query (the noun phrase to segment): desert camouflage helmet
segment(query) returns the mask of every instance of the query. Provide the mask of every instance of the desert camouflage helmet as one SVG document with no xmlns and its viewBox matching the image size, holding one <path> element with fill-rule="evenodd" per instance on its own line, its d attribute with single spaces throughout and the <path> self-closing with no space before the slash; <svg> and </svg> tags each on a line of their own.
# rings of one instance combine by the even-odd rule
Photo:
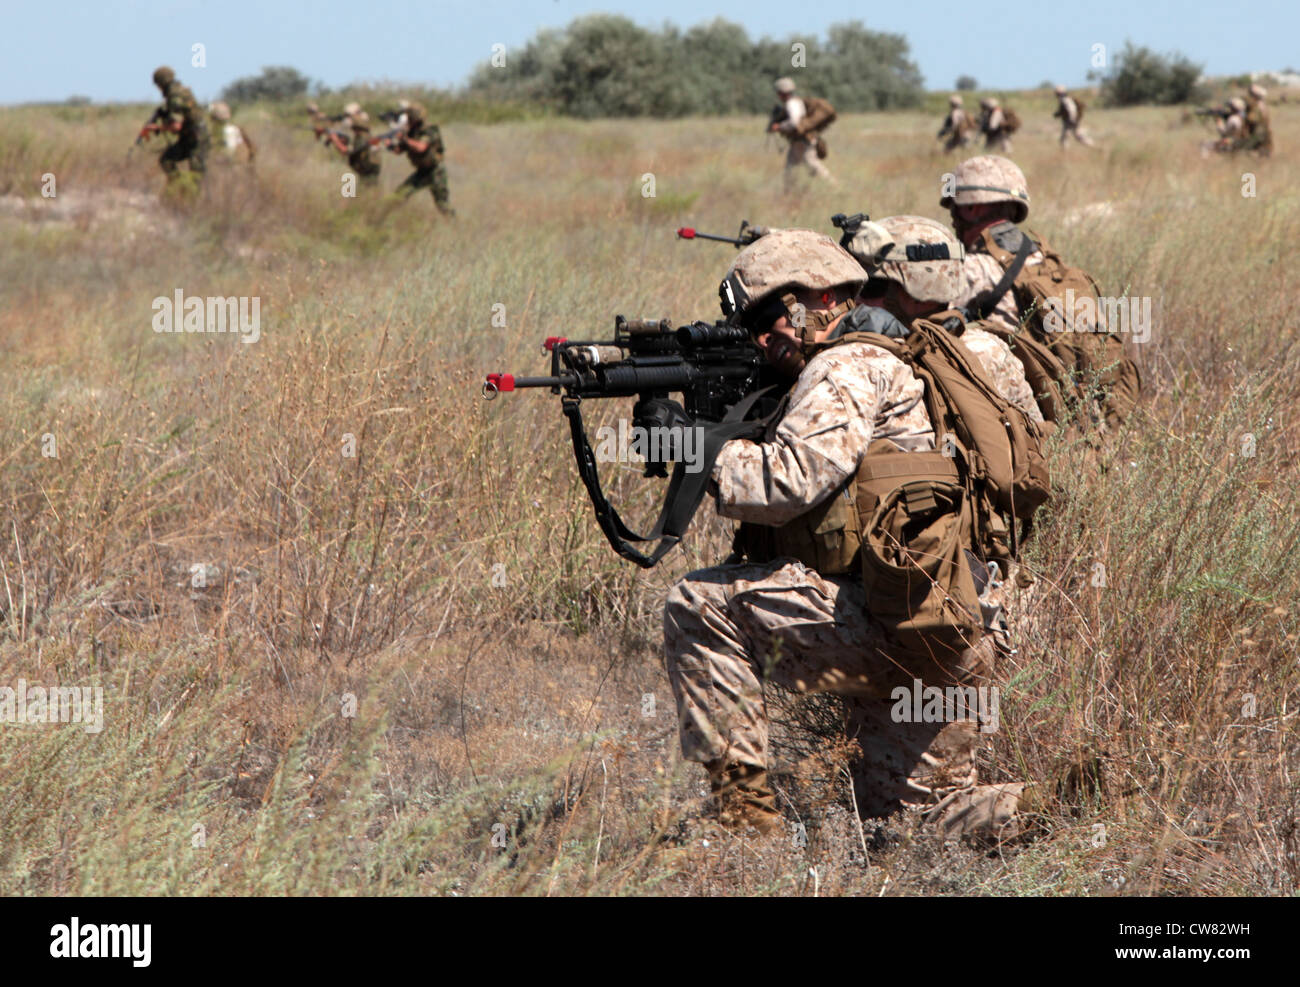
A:
<svg viewBox="0 0 1300 987">
<path fill-rule="evenodd" d="M 345 116 L 352 116 L 362 111 L 361 105 L 355 100 L 344 105 L 343 112 Z"/>
<path fill-rule="evenodd" d="M 996 108 L 999 104 L 997 99 L 992 97 L 986 97 L 980 100 L 981 108 L 990 109 Z"/>
<path fill-rule="evenodd" d="M 1236 112 L 1239 113 L 1244 113 L 1247 108 L 1245 100 L 1240 97 L 1233 97 L 1228 100 L 1228 106 Z"/>
<path fill-rule="evenodd" d="M 1024 174 L 1014 162 L 1000 156 L 984 155 L 969 159 L 958 165 L 953 175 L 955 186 L 953 195 L 941 197 L 940 206 L 950 210 L 955 206 L 1007 202 L 1016 206 L 1016 214 L 1011 218 L 1014 223 L 1022 223 L 1028 216 L 1030 199 Z"/>
<path fill-rule="evenodd" d="M 952 94 L 949 98 L 949 105 L 955 107 L 963 105 L 963 98 L 958 94 Z"/>
<path fill-rule="evenodd" d="M 406 111 L 410 108 L 411 104 L 409 100 L 402 98 L 397 101 L 397 107 L 399 111 Z"/>
<path fill-rule="evenodd" d="M 1265 88 L 1257 83 L 1252 83 L 1248 89 L 1248 94 L 1255 99 L 1262 100 L 1266 98 L 1267 92 Z"/>
<path fill-rule="evenodd" d="M 170 84 L 175 80 L 175 73 L 169 66 L 160 66 L 153 74 L 153 80 L 154 84 L 160 87 Z"/>
<path fill-rule="evenodd" d="M 1067 94 L 1067 90 L 1065 86 L 1057 84 L 1054 88 L 1054 93 L 1058 96 L 1062 96 Z"/>
<path fill-rule="evenodd" d="M 364 110 L 360 110 L 355 113 L 349 114 L 348 118 L 350 123 L 354 129 L 364 129 L 369 126 L 370 120 L 368 113 Z"/>
<path fill-rule="evenodd" d="M 793 93 L 796 88 L 794 81 L 789 77 L 781 77 L 775 81 L 774 86 L 777 93 L 781 95 L 788 95 Z"/>
<path fill-rule="evenodd" d="M 964 250 L 961 243 L 945 225 L 925 217 L 902 215 L 862 224 L 848 248 L 871 278 L 892 281 L 901 285 L 910 296 L 918 301 L 950 304 L 961 293 Z"/>
<path fill-rule="evenodd" d="M 425 111 L 422 105 L 418 103 L 412 102 L 407 106 L 405 111 L 409 122 L 417 123 L 423 123 L 426 117 Z"/>
<path fill-rule="evenodd" d="M 782 229 L 769 232 L 739 252 L 719 288 L 722 312 L 733 323 L 744 324 L 746 316 L 783 291 L 793 289 L 826 290 L 848 285 L 854 293 L 867 281 L 863 269 L 848 252 L 828 236 L 815 231 L 799 229 Z"/>
<path fill-rule="evenodd" d="M 210 111 L 211 116 L 216 120 L 220 122 L 225 122 L 230 120 L 232 115 L 229 105 L 223 101 L 218 101 L 211 104 Z"/>
</svg>

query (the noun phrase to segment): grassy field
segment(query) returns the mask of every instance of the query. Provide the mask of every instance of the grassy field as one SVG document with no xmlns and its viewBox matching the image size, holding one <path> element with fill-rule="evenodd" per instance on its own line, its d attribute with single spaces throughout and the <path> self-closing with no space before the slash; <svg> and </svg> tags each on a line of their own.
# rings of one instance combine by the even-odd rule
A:
<svg viewBox="0 0 1300 987">
<path fill-rule="evenodd" d="M 101 687 L 103 732 L 70 725 L 0 726 L 0 894 L 1294 894 L 1300 887 L 1298 688 L 1300 268 L 1289 253 L 1300 237 L 1300 113 L 1276 108 L 1277 158 L 1202 160 L 1196 146 L 1208 133 L 1171 110 L 1088 111 L 1099 150 L 1059 152 L 1043 95 L 1014 103 L 1027 121 L 1014 150 L 1034 193 L 1030 223 L 1107 289 L 1153 299 L 1155 333 L 1134 351 L 1147 385 L 1146 403 L 1098 472 L 1063 445 L 1052 462 L 1061 493 L 1027 553 L 1042 601 L 1002 679 L 1001 725 L 984 755 L 989 780 L 1056 779 L 1099 764 L 1102 792 L 1053 809 L 1051 836 L 1001 857 L 940 845 L 903 818 L 862 826 L 849 808 L 838 702 L 773 695 L 788 836 L 757 844 L 705 832 L 703 771 L 680 761 L 671 693 L 661 665 L 661 601 L 675 577 L 724 555 L 728 527 L 704 509 L 685 548 L 648 574 L 616 559 L 593 524 L 555 398 L 527 392 L 484 403 L 478 389 L 485 371 L 543 372 L 541 337 L 606 334 L 615 314 L 712 320 L 731 247 L 675 241 L 677 224 L 730 234 L 740 221 L 828 229 L 833 211 L 934 215 L 949 157 L 936 152 L 932 114 L 844 116 L 828 134 L 837 186 L 781 191 L 781 156 L 756 119 L 580 123 L 556 119 L 445 126 L 455 224 L 439 218 L 426 192 L 404 204 L 339 194 L 343 162 L 314 143 L 303 122 L 254 106 L 237 116 L 260 148 L 255 168 L 213 162 L 202 199 L 167 201 L 151 150 L 126 154 L 147 109 L 111 107 L 0 109 L 0 683 Z M 152 299 L 175 293 L 260 298 L 261 339 L 154 333 Z M 644 520 L 663 491 L 632 468 L 605 468 L 614 498 Z M 391 190 L 409 172 L 404 159 L 386 156 L 382 185 Z"/>
</svg>

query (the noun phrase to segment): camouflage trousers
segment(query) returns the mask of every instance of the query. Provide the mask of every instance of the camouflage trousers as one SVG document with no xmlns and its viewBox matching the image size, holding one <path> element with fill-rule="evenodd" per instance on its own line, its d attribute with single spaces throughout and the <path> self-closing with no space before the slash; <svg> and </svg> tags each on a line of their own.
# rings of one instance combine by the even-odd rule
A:
<svg viewBox="0 0 1300 987">
<path fill-rule="evenodd" d="M 953 132 L 948 136 L 944 145 L 944 151 L 949 152 L 969 146 L 973 140 L 973 133 L 967 131 L 965 132 Z"/>
<path fill-rule="evenodd" d="M 931 807 L 957 793 L 976 791 L 979 723 L 967 718 L 929 723 L 898 712 L 891 694 L 898 686 L 914 691 L 916 681 L 941 688 L 985 685 L 991 673 L 997 638 L 992 635 L 948 661 L 893 652 L 881 626 L 870 618 L 865 591 L 857 577 L 826 577 L 792 560 L 767 564 L 724 565 L 690 573 L 670 590 L 665 609 L 665 663 L 678 709 L 681 747 L 686 760 L 768 768 L 769 750 L 764 688 L 770 682 L 801 693 L 833 692 L 854 697 L 848 730 L 864 752 L 854 783 L 861 813 L 881 817 L 901 807 Z"/>
<path fill-rule="evenodd" d="M 169 145 L 159 157 L 159 164 L 170 180 L 177 173 L 180 162 L 188 160 L 190 171 L 200 174 L 206 171 L 206 160 L 210 144 L 207 134 L 196 137 L 181 137 Z"/>
<path fill-rule="evenodd" d="M 397 192 L 409 196 L 420 189 L 428 187 L 440 212 L 449 215 L 454 214 L 449 202 L 449 193 L 446 168 L 444 164 L 440 163 L 431 168 L 417 170 L 398 186 Z"/>
<path fill-rule="evenodd" d="M 787 189 L 792 186 L 795 172 L 802 163 L 814 176 L 834 181 L 833 176 L 818 157 L 815 144 L 805 140 L 790 141 L 787 151 L 783 175 L 785 185 Z"/>
<path fill-rule="evenodd" d="M 1071 135 L 1081 143 L 1087 146 L 1095 146 L 1093 141 L 1086 133 L 1080 125 L 1076 124 L 1063 123 L 1059 140 L 1060 145 L 1064 150 L 1068 145 L 1068 139 Z"/>
</svg>

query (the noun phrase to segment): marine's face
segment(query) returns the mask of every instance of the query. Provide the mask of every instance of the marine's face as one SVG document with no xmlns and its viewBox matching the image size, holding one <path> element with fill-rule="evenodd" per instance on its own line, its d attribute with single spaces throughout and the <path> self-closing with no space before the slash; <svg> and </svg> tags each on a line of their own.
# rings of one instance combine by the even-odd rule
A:
<svg viewBox="0 0 1300 987">
<path fill-rule="evenodd" d="M 973 246 L 982 230 L 1002 218 L 1003 211 L 998 203 L 978 203 L 980 204 L 954 205 L 951 211 L 954 227 L 966 247 Z"/>
<path fill-rule="evenodd" d="M 775 298 L 762 307 L 750 327 L 751 335 L 769 363 L 785 376 L 796 377 L 806 364 L 800 325 L 796 325 L 791 316 Z M 835 304 L 835 296 L 799 290 L 795 296 L 805 312 L 825 310 Z M 817 331 L 814 340 L 820 342 L 828 336 L 835 323 Z M 802 323 L 801 313 L 796 312 L 794 318 Z"/>
<path fill-rule="evenodd" d="M 782 316 L 766 331 L 755 333 L 755 341 L 762 350 L 768 362 L 785 376 L 794 377 L 798 375 L 806 362 L 802 350 L 802 342 L 797 329 L 791 325 L 787 316 Z"/>
</svg>

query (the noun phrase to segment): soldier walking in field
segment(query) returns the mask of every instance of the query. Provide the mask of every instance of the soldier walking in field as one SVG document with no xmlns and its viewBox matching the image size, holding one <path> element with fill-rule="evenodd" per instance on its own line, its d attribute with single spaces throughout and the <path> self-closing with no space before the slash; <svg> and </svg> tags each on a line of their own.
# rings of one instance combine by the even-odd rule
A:
<svg viewBox="0 0 1300 987">
<path fill-rule="evenodd" d="M 950 110 L 936 136 L 937 139 L 947 138 L 943 150 L 949 152 L 968 145 L 974 138 L 975 122 L 964 109 L 962 96 L 953 93 L 949 98 Z"/>
<path fill-rule="evenodd" d="M 233 160 L 240 154 L 239 149 L 243 147 L 246 161 L 251 163 L 256 155 L 252 141 L 242 127 L 232 122 L 232 112 L 228 104 L 222 100 L 211 104 L 209 111 L 218 139 L 218 145 L 227 159 Z"/>
<path fill-rule="evenodd" d="M 1012 148 L 1010 137 L 1018 127 L 1019 122 L 1013 111 L 1009 109 L 1004 110 L 996 98 L 987 97 L 981 100 L 982 112 L 979 123 L 979 129 L 984 136 L 986 149 L 998 150 L 1008 154 Z"/>
<path fill-rule="evenodd" d="M 1093 147 L 1094 143 L 1082 129 L 1081 124 L 1085 105 L 1082 101 L 1071 97 L 1064 86 L 1057 85 L 1054 90 L 1058 100 L 1058 106 L 1053 116 L 1061 120 L 1060 146 L 1064 151 L 1068 146 L 1068 138 L 1072 136 L 1086 146 Z"/>
<path fill-rule="evenodd" d="M 835 110 L 828 101 L 814 97 L 806 101 L 796 94 L 795 82 L 787 77 L 782 77 L 773 84 L 781 103 L 774 110 L 768 128 L 769 132 L 779 133 L 787 140 L 788 146 L 783 174 L 784 184 L 787 192 L 793 187 L 794 173 L 801 164 L 807 167 L 811 174 L 834 183 L 834 178 L 821 160 L 827 153 L 826 144 L 821 134 L 836 118 Z"/>
<path fill-rule="evenodd" d="M 167 176 L 169 185 L 177 180 L 179 163 L 187 161 L 191 172 L 201 177 L 205 170 L 210 141 L 209 133 L 204 114 L 189 88 L 180 83 L 171 67 L 161 66 L 153 73 L 153 81 L 163 95 L 163 103 L 155 112 L 154 116 L 141 132 L 141 137 L 154 133 L 176 134 L 176 139 L 159 156 L 159 165 Z"/>
<path fill-rule="evenodd" d="M 444 163 L 445 150 L 439 128 L 434 124 L 427 122 L 424 108 L 419 103 L 411 103 L 407 109 L 407 128 L 395 137 L 392 146 L 393 150 L 406 153 L 416 171 L 398 187 L 397 192 L 408 197 L 419 189 L 429 188 L 439 211 L 445 216 L 454 217 L 455 212 L 450 205 L 446 167 Z"/>
</svg>

